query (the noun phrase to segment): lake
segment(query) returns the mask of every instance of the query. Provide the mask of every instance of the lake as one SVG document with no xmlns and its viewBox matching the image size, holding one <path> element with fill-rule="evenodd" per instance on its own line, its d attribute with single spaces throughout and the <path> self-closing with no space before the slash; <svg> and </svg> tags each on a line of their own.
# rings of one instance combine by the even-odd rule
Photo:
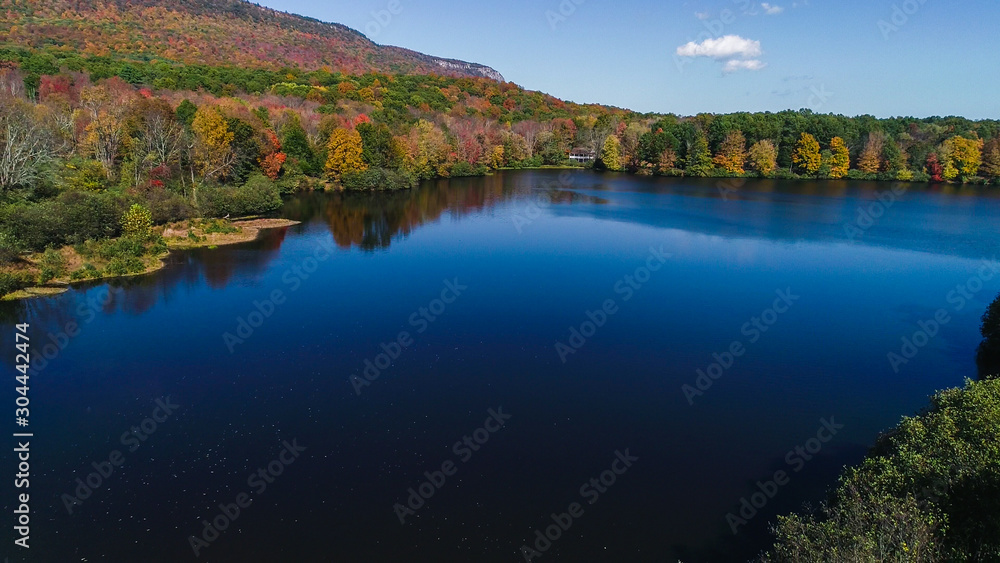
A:
<svg viewBox="0 0 1000 563">
<path fill-rule="evenodd" d="M 979 318 L 1000 289 L 996 247 L 1000 198 L 995 190 L 850 182 L 802 182 L 665 179 L 571 171 L 525 171 L 429 182 L 407 193 L 303 195 L 286 203 L 282 216 L 303 222 L 243 245 L 173 253 L 165 270 L 133 279 L 79 285 L 60 296 L 2 305 L 3 365 L 14 372 L 14 322 L 29 322 L 35 372 L 31 378 L 31 558 L 10 561 L 222 562 L 293 561 L 734 561 L 768 546 L 767 521 L 822 498 L 844 465 L 859 462 L 881 432 L 927 405 L 929 394 L 975 376 Z M 3 507 L 11 515 L 16 491 L 5 477 Z"/>
</svg>

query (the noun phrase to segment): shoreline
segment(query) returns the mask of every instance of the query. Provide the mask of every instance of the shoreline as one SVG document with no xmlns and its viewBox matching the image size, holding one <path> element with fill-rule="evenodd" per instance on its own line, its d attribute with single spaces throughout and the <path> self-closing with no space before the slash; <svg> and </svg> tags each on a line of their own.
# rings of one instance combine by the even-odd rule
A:
<svg viewBox="0 0 1000 563">
<path fill-rule="evenodd" d="M 154 273 L 166 267 L 166 260 L 173 251 L 207 248 L 212 249 L 219 247 L 251 242 L 257 239 L 264 230 L 296 226 L 302 222 L 285 219 L 268 219 L 258 218 L 230 221 L 223 219 L 194 219 L 168 224 L 159 228 L 167 248 L 166 252 L 143 258 L 146 268 L 141 271 L 122 275 L 101 275 L 84 279 L 72 279 L 67 275 L 56 277 L 45 284 L 27 287 L 0 297 L 0 301 L 12 301 L 59 295 L 68 291 L 73 283 L 85 281 L 102 281 L 127 278 Z M 72 247 L 65 247 L 59 251 L 79 259 Z M 34 261 L 28 261 L 37 266 Z"/>
</svg>

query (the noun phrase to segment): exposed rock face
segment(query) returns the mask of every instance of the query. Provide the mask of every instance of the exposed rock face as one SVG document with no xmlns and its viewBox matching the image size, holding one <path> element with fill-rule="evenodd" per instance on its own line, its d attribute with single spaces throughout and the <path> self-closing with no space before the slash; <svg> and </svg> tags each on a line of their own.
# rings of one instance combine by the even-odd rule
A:
<svg viewBox="0 0 1000 563">
<path fill-rule="evenodd" d="M 497 71 L 490 67 L 478 64 L 460 61 L 443 59 L 436 59 L 437 64 L 445 69 L 465 75 L 473 74 L 477 74 L 490 79 L 500 82 L 505 82 L 504 77 Z"/>
</svg>

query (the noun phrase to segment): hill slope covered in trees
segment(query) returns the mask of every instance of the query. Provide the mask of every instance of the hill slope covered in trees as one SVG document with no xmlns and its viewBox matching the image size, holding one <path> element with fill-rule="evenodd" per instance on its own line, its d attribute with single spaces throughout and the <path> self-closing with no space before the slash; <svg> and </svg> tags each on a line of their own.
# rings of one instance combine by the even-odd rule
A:
<svg viewBox="0 0 1000 563">
<path fill-rule="evenodd" d="M 311 70 L 327 69 L 354 74 L 372 72 L 395 74 L 438 74 L 450 76 L 484 77 L 503 82 L 503 77 L 494 69 L 478 64 L 435 57 L 397 47 L 377 45 L 359 32 L 342 25 L 277 11 L 238 0 L 0 0 L 0 35 L 6 43 L 36 48 L 56 46 L 93 56 L 126 55 L 146 60 L 163 58 L 178 62 L 274 69 L 289 67 Z"/>
</svg>

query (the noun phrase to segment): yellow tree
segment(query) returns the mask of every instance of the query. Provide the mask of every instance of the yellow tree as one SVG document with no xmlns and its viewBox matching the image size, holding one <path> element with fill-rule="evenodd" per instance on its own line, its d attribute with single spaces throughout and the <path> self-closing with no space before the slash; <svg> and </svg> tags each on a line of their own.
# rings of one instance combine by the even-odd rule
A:
<svg viewBox="0 0 1000 563">
<path fill-rule="evenodd" d="M 504 164 L 505 160 L 504 152 L 504 148 L 502 145 L 494 146 L 490 159 L 490 164 L 493 169 L 501 168 Z"/>
<path fill-rule="evenodd" d="M 451 148 L 444 134 L 434 123 L 422 119 L 411 129 L 409 141 L 409 164 L 414 172 L 422 179 L 429 179 L 437 176 L 447 177 L 449 173 L 448 166 Z"/>
<path fill-rule="evenodd" d="M 618 138 L 614 135 L 610 135 L 605 141 L 600 154 L 600 160 L 608 170 L 622 170 L 621 144 Z"/>
<path fill-rule="evenodd" d="M 830 163 L 830 177 L 836 179 L 843 178 L 848 174 L 850 165 L 850 158 L 849 151 L 843 139 L 839 137 L 833 137 L 830 143 L 831 158 Z"/>
<path fill-rule="evenodd" d="M 763 176 L 769 176 L 777 169 L 777 159 L 778 151 L 772 141 L 766 139 L 756 142 L 750 149 L 748 154 L 751 167 Z"/>
<path fill-rule="evenodd" d="M 194 143 L 194 160 L 202 175 L 206 179 L 213 178 L 226 173 L 235 161 L 235 154 L 231 146 L 235 135 L 229 128 L 226 120 L 217 108 L 201 107 L 197 111 L 192 122 L 191 128 L 195 136 Z"/>
<path fill-rule="evenodd" d="M 882 167 L 882 155 L 885 143 L 885 136 L 883 132 L 875 130 L 870 133 L 865 147 L 859 157 L 858 164 L 858 169 L 862 172 L 868 174 L 875 174 L 879 172 Z"/>
<path fill-rule="evenodd" d="M 720 146 L 719 154 L 715 157 L 713 161 L 715 165 L 722 168 L 731 174 L 743 174 L 745 164 L 747 159 L 746 140 L 741 131 L 738 130 L 729 132 Z"/>
<path fill-rule="evenodd" d="M 326 172 L 329 178 L 335 181 L 339 181 L 343 174 L 367 170 L 368 166 L 362 159 L 363 147 L 361 135 L 354 129 L 346 129 L 338 128 L 332 133 L 328 142 L 328 157 L 326 163 Z"/>
<path fill-rule="evenodd" d="M 948 165 L 956 171 L 952 177 L 960 175 L 964 177 L 972 177 L 977 174 L 982 163 L 982 150 L 984 146 L 983 140 L 978 138 L 969 139 L 959 136 L 955 136 L 945 141 L 946 146 L 942 151 L 949 156 L 946 170 L 950 172 Z"/>
<path fill-rule="evenodd" d="M 792 157 L 793 163 L 799 167 L 799 169 L 811 175 L 817 174 L 822 164 L 822 160 L 819 143 L 812 134 L 802 133 L 800 139 L 797 143 Z"/>
</svg>

